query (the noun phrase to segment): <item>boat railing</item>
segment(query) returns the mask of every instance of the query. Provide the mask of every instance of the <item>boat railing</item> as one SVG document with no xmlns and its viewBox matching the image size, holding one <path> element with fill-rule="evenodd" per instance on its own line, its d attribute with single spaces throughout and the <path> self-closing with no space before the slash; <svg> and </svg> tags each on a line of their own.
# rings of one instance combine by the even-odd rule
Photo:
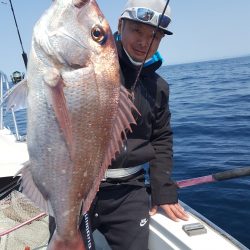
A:
<svg viewBox="0 0 250 250">
<path fill-rule="evenodd" d="M 10 88 L 10 87 L 8 79 L 6 75 L 6 74 L 1 71 L 0 72 L 0 104 L 3 102 L 4 94 L 4 85 L 5 85 L 7 92 Z M 11 109 L 12 116 L 15 132 L 15 136 L 17 141 L 20 141 L 21 139 L 20 135 L 19 134 L 18 128 L 16 120 L 16 116 L 14 111 L 15 110 Z M 3 130 L 5 128 L 4 125 L 4 109 L 3 105 L 0 105 L 0 125 L 0 130 Z"/>
</svg>

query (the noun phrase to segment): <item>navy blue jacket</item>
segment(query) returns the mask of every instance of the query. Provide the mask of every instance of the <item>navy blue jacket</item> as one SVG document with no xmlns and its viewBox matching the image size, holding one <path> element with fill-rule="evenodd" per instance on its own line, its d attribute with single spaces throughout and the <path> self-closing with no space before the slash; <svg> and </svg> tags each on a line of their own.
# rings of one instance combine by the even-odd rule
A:
<svg viewBox="0 0 250 250">
<path fill-rule="evenodd" d="M 141 115 L 136 116 L 137 125 L 132 126 L 133 132 L 127 135 L 128 139 L 125 146 L 109 168 L 125 168 L 132 167 L 149 162 L 150 170 L 150 179 L 152 203 L 156 205 L 176 203 L 178 201 L 177 194 L 177 186 L 171 179 L 172 166 L 173 162 L 173 153 L 172 149 L 173 143 L 172 132 L 170 124 L 171 114 L 169 108 L 169 88 L 167 82 L 155 72 L 161 66 L 162 62 L 158 61 L 143 68 L 135 89 L 135 105 Z M 139 67 L 133 65 L 130 61 L 122 47 L 120 41 L 117 41 L 117 47 L 120 65 L 124 79 L 124 84 L 126 88 L 130 90 L 135 81 Z"/>
</svg>

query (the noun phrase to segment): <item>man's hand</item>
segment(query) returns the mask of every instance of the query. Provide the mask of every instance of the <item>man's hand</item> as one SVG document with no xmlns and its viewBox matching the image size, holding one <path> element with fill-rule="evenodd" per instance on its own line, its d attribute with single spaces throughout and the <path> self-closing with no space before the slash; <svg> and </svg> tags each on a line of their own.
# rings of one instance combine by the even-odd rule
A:
<svg viewBox="0 0 250 250">
<path fill-rule="evenodd" d="M 174 220 L 175 221 L 179 221 L 179 219 L 187 221 L 189 217 L 187 213 L 185 211 L 183 207 L 178 203 L 174 204 L 166 204 L 158 206 L 154 206 L 150 211 L 149 213 L 150 215 L 151 216 L 157 213 L 158 207 L 161 207 L 170 219 Z"/>
</svg>

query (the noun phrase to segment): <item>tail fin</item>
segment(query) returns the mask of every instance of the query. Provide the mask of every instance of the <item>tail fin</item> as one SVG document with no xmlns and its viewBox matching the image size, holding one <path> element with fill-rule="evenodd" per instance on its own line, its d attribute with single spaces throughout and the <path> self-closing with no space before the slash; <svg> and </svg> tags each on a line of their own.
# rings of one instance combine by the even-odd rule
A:
<svg viewBox="0 0 250 250">
<path fill-rule="evenodd" d="M 84 245 L 84 243 L 80 233 L 80 230 L 77 235 L 70 236 L 70 231 L 68 237 L 65 239 L 59 236 L 55 230 L 47 249 L 50 250 L 73 250 L 71 249 L 78 250 L 86 250 L 86 248 Z"/>
</svg>

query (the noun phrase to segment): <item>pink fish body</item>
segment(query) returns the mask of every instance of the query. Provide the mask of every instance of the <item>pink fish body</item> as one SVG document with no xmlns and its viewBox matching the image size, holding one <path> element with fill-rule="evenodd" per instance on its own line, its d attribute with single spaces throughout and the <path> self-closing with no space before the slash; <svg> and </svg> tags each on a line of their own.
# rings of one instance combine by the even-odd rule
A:
<svg viewBox="0 0 250 250">
<path fill-rule="evenodd" d="M 116 48 L 110 28 L 105 18 L 94 0 L 55 0 L 34 27 L 32 42 L 27 74 L 28 97 L 27 104 L 28 115 L 27 134 L 27 141 L 30 160 L 22 170 L 22 187 L 25 194 L 43 209 L 55 217 L 56 230 L 47 249 L 85 249 L 78 227 L 80 210 L 83 205 L 83 212 L 87 211 L 98 189 L 99 184 L 106 169 L 122 144 L 121 134 L 125 134 L 125 130 L 130 128 L 130 123 L 135 123 L 131 111 L 134 107 L 122 85 Z"/>
</svg>

